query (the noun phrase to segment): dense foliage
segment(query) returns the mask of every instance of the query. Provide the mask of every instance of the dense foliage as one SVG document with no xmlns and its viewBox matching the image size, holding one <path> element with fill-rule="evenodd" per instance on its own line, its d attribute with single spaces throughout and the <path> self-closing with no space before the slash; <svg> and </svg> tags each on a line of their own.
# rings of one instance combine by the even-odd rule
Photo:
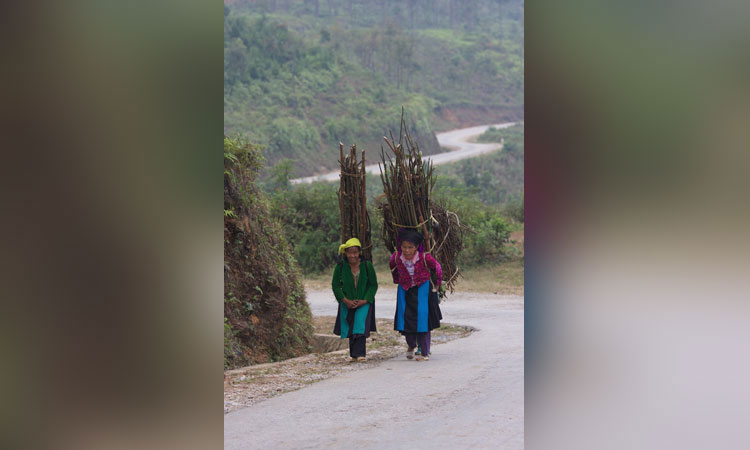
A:
<svg viewBox="0 0 750 450">
<path fill-rule="evenodd" d="M 475 190 L 454 182 L 448 185 L 436 185 L 434 196 L 451 211 L 455 212 L 460 218 L 462 223 L 468 225 L 472 231 L 464 235 L 464 248 L 459 257 L 460 267 L 470 267 L 501 262 L 518 255 L 515 248 L 508 245 L 511 232 L 519 227 L 514 220 L 497 207 L 489 206 L 483 203 Z"/>
<path fill-rule="evenodd" d="M 305 272 L 318 272 L 332 266 L 336 260 L 338 247 L 340 243 L 340 222 L 338 200 L 335 184 L 327 183 L 315 183 L 311 185 L 300 185 L 284 190 L 277 190 L 271 197 L 271 214 L 275 217 L 279 218 L 284 228 L 285 234 L 289 236 L 296 258 Z"/>
<path fill-rule="evenodd" d="M 224 138 L 224 322 L 224 368 L 232 368 L 249 364 L 284 359 L 308 352 L 312 335 L 311 314 L 306 301 L 298 267 L 282 229 L 269 215 L 267 202 L 255 184 L 257 174 L 263 160 L 258 147 L 239 140 Z"/>
<path fill-rule="evenodd" d="M 456 108 L 465 111 L 472 108 L 490 115 L 483 124 L 502 118 L 521 118 L 523 106 L 523 6 L 521 0 L 436 0 L 431 2 L 386 0 L 375 2 L 332 0 L 325 2 L 303 0 L 267 1 L 235 3 L 225 10 L 225 134 L 241 134 L 264 146 L 270 169 L 284 158 L 296 160 L 291 173 L 296 177 L 335 168 L 338 142 L 377 152 L 387 129 L 397 129 L 401 105 L 405 106 L 410 129 L 426 155 L 440 150 L 432 132 L 437 127 L 457 127 L 461 121 L 451 110 Z"/>
<path fill-rule="evenodd" d="M 301 185 L 276 190 L 270 195 L 273 215 L 279 217 L 294 249 L 295 258 L 299 261 L 304 273 L 318 273 L 329 270 L 338 257 L 336 252 L 340 241 L 340 229 L 338 203 L 336 193 L 337 183 L 320 183 Z M 520 228 L 523 217 L 522 196 L 519 216 L 516 203 L 487 205 L 482 199 L 478 188 L 467 186 L 458 176 L 440 177 L 433 195 L 450 210 L 458 214 L 462 222 L 474 230 L 464 235 L 465 248 L 458 259 L 462 267 L 467 267 L 504 261 L 517 255 L 515 249 L 507 244 L 512 230 Z M 382 225 L 382 217 L 374 207 L 373 198 L 382 193 L 382 186 L 376 177 L 368 177 L 368 209 L 372 222 L 373 236 L 379 236 Z M 385 267 L 390 254 L 379 238 L 373 238 L 373 261 L 377 266 Z"/>
<path fill-rule="evenodd" d="M 270 18 L 230 14 L 225 21 L 225 66 L 224 75 L 225 97 L 225 133 L 232 135 L 242 134 L 250 140 L 266 147 L 265 153 L 271 167 L 283 159 L 295 159 L 291 174 L 298 176 L 318 171 L 322 168 L 336 168 L 339 141 L 349 145 L 356 142 L 360 148 L 379 148 L 385 130 L 396 128 L 402 104 L 407 108 L 409 124 L 422 139 L 426 151 L 433 152 L 440 150 L 428 121 L 436 102 L 421 94 L 399 91 L 386 93 L 388 86 L 378 76 L 343 58 L 330 42 L 305 42 L 284 25 Z"/>
<path fill-rule="evenodd" d="M 469 225 L 474 232 L 464 235 L 465 246 L 459 260 L 462 267 L 503 261 L 516 255 L 516 250 L 507 244 L 511 231 L 521 227 L 524 219 L 523 208 L 523 123 L 504 129 L 489 129 L 476 140 L 483 142 L 504 142 L 503 149 L 483 156 L 434 167 L 438 179 L 432 195 L 450 210 L 459 214 L 462 223 Z M 340 240 L 339 208 L 336 193 L 338 182 L 318 183 L 290 186 L 289 179 L 290 160 L 278 165 L 266 186 L 269 192 L 272 215 L 280 219 L 286 235 L 290 237 L 295 256 L 305 273 L 315 273 L 327 270 L 337 259 L 336 251 Z M 369 212 L 374 235 L 379 235 L 382 224 L 381 215 L 374 209 L 374 199 L 383 192 L 380 176 L 369 175 L 366 181 Z M 384 267 L 390 254 L 379 239 L 374 239 L 373 262 Z"/>
<path fill-rule="evenodd" d="M 379 74 L 391 87 L 421 92 L 445 104 L 472 104 L 520 107 L 523 101 L 523 0 L 435 0 L 425 1 L 384 0 L 374 1 L 328 0 L 322 9 L 319 1 L 297 0 L 293 1 L 258 1 L 235 6 L 236 10 L 278 18 L 309 41 L 319 39 L 341 49 L 342 54 L 372 72 Z"/>
</svg>

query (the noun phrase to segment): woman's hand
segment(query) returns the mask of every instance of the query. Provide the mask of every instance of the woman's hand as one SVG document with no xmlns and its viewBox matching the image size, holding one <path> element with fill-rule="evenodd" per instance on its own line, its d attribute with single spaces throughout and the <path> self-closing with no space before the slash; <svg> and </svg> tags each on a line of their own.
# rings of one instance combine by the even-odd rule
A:
<svg viewBox="0 0 750 450">
<path fill-rule="evenodd" d="M 341 301 L 350 309 L 355 309 L 368 303 L 366 300 L 350 300 L 346 298 L 345 298 Z"/>
</svg>

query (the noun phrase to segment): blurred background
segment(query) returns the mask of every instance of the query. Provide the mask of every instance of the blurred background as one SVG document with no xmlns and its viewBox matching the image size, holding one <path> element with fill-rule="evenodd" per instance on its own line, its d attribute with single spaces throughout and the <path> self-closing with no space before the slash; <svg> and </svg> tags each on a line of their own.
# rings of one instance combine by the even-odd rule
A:
<svg viewBox="0 0 750 450">
<path fill-rule="evenodd" d="M 745 448 L 749 442 L 739 423 L 749 396 L 741 380 L 748 376 L 748 260 L 748 176 L 748 67 L 744 49 L 750 38 L 744 19 L 749 13 L 745 2 L 572 2 L 527 3 L 526 14 L 526 341 L 526 444 L 528 448 Z"/>
<path fill-rule="evenodd" d="M 748 404 L 747 250 L 748 135 L 748 6 L 743 2 L 571 2 L 533 2 L 524 10 L 525 194 L 526 344 L 526 441 L 528 448 L 745 448 L 748 442 L 742 427 Z M 212 448 L 222 446 L 221 377 L 222 251 L 218 141 L 226 131 L 224 11 L 218 2 L 128 2 L 4 3 L 2 9 L 3 83 L 3 244 L 3 436 L 8 448 Z"/>
<path fill-rule="evenodd" d="M 3 353 L 3 448 L 212 448 L 222 443 L 221 305 L 222 279 L 221 183 L 222 95 L 222 4 L 214 2 L 6 2 L 1 8 L 4 62 L 2 71 L 4 158 L 2 168 L 4 216 L 2 237 L 4 305 L 2 317 Z"/>
</svg>

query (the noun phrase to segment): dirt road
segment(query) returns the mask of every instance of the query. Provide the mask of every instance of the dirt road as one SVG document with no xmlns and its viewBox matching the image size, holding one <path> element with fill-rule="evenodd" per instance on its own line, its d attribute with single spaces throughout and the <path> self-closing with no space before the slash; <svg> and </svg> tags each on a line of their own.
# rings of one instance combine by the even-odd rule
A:
<svg viewBox="0 0 750 450">
<path fill-rule="evenodd" d="M 506 128 L 515 124 L 515 122 L 508 123 L 478 126 L 454 130 L 435 134 L 440 146 L 452 149 L 452 151 L 423 157 L 424 161 L 430 160 L 436 165 L 454 162 L 459 160 L 476 156 L 496 150 L 502 147 L 502 144 L 494 143 L 483 144 L 467 142 L 472 138 L 481 134 L 490 127 L 501 128 Z M 310 183 L 314 181 L 334 181 L 339 179 L 340 171 L 337 170 L 326 174 L 294 179 L 290 180 L 292 184 L 306 183 Z M 366 166 L 366 172 L 374 174 L 380 174 L 379 165 L 376 163 Z"/>
<path fill-rule="evenodd" d="M 329 449 L 350 448 L 378 449 L 384 448 L 437 449 L 474 448 L 523 449 L 523 297 L 473 293 L 451 295 L 441 306 L 446 321 L 480 329 L 468 337 L 433 346 L 431 361 L 419 362 L 398 357 L 373 368 L 332 378 L 225 415 L 224 444 L 226 449 L 313 448 Z M 308 291 L 308 300 L 314 315 L 335 315 L 336 304 L 328 291 Z M 376 298 L 378 317 L 393 318 L 395 304 L 395 290 L 389 286 L 380 289 Z"/>
</svg>

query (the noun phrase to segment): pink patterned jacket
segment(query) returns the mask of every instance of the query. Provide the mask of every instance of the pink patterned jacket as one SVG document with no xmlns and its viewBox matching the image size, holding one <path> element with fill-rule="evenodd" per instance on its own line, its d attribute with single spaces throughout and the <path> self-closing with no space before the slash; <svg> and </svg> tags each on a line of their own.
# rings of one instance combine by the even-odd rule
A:
<svg viewBox="0 0 750 450">
<path fill-rule="evenodd" d="M 440 264 L 430 255 L 423 252 L 418 253 L 419 259 L 415 265 L 414 275 L 411 276 L 401 259 L 398 251 L 395 251 L 390 258 L 389 264 L 393 278 L 393 282 L 399 285 L 406 290 L 414 286 L 420 285 L 430 278 L 430 269 L 434 270 L 436 275 L 436 288 L 440 286 L 442 282 L 442 269 Z"/>
</svg>

